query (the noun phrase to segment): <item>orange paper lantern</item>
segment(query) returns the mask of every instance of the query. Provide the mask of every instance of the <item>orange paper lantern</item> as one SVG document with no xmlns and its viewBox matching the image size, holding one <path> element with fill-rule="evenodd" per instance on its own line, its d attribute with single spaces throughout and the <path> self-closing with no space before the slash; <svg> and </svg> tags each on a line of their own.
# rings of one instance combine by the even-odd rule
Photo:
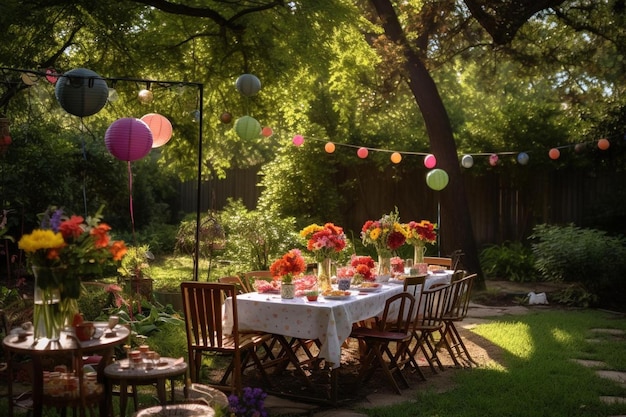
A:
<svg viewBox="0 0 626 417">
<path fill-rule="evenodd" d="M 557 148 L 553 148 L 549 150 L 549 157 L 554 160 L 558 159 L 560 156 L 560 152 Z"/>
<path fill-rule="evenodd" d="M 153 141 L 152 148 L 156 148 L 161 146 L 167 143 L 171 139 L 172 133 L 172 126 L 169 120 L 165 117 L 159 114 L 154 113 L 150 113 L 143 116 L 140 120 L 147 124 L 151 131 L 153 136 Z"/>
<path fill-rule="evenodd" d="M 397 164 L 401 162 L 402 158 L 401 154 L 398 152 L 393 152 L 390 157 L 391 162 L 395 164 Z"/>
<path fill-rule="evenodd" d="M 328 153 L 332 153 L 334 152 L 336 148 L 335 144 L 331 142 L 327 142 L 325 145 L 325 151 Z"/>
<path fill-rule="evenodd" d="M 606 150 L 609 148 L 610 144 L 610 142 L 606 139 L 603 138 L 598 141 L 598 145 L 597 145 L 600 150 Z"/>
</svg>

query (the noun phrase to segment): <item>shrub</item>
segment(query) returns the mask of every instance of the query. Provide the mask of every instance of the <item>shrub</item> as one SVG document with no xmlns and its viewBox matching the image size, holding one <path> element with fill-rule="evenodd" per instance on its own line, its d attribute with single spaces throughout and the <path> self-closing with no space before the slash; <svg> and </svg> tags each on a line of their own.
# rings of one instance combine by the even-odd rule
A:
<svg viewBox="0 0 626 417">
<path fill-rule="evenodd" d="M 604 305 L 623 302 L 619 299 L 626 288 L 623 277 L 626 272 L 626 242 L 623 238 L 609 236 L 606 232 L 593 229 L 580 228 L 573 225 L 560 226 L 543 224 L 536 226 L 530 239 L 533 239 L 532 249 L 536 259 L 535 266 L 545 280 L 555 282 L 580 283 L 585 290 L 598 297 L 598 301 Z M 579 288 L 576 293 L 581 293 Z M 586 294 L 585 299 L 590 299 Z"/>
<path fill-rule="evenodd" d="M 530 248 L 525 246 L 520 242 L 506 242 L 501 245 L 491 245 L 482 250 L 480 254 L 480 261 L 483 272 L 487 278 L 498 278 L 511 281 L 526 282 L 536 281 L 538 278 L 538 274 L 534 266 L 534 257 Z"/>
</svg>

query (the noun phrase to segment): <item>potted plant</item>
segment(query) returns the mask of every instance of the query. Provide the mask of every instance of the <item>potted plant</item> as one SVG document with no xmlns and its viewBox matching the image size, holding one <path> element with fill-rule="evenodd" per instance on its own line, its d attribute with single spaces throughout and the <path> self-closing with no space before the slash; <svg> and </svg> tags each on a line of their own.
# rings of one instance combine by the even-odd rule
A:
<svg viewBox="0 0 626 417">
<path fill-rule="evenodd" d="M 118 271 L 125 289 L 131 294 L 138 294 L 148 299 L 152 299 L 153 281 L 150 275 L 150 268 L 149 261 L 154 259 L 153 255 L 150 251 L 148 245 L 128 247 L 127 253 L 122 260 Z"/>
<path fill-rule="evenodd" d="M 319 293 L 317 290 L 309 290 L 305 292 L 305 295 L 307 299 L 309 302 L 313 302 L 317 301 Z"/>
</svg>

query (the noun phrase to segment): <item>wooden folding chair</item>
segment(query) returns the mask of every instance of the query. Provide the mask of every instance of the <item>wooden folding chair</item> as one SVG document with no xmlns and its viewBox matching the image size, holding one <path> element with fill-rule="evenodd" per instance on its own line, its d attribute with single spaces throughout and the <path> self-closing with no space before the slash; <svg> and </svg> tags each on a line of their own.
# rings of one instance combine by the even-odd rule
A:
<svg viewBox="0 0 626 417">
<path fill-rule="evenodd" d="M 435 265 L 443 267 L 445 267 L 445 269 L 452 269 L 452 258 L 444 257 L 424 257 L 424 263 L 425 263 L 429 265 Z"/>
<path fill-rule="evenodd" d="M 253 271 L 244 272 L 242 280 L 249 289 L 249 292 L 254 292 L 255 290 L 254 284 L 257 279 L 263 279 L 261 280 L 271 281 L 273 277 L 270 271 L 266 270 L 257 270 Z"/>
<path fill-rule="evenodd" d="M 237 300 L 237 289 L 234 284 L 199 282 L 181 282 L 189 359 L 189 365 L 192 382 L 199 382 L 203 355 L 209 355 L 223 357 L 230 357 L 230 361 L 220 381 L 207 383 L 215 388 L 239 394 L 242 392 L 242 371 L 246 366 L 248 360 L 252 359 L 265 382 L 271 387 L 271 383 L 256 352 L 257 347 L 266 343 L 271 339 L 271 335 L 264 333 L 240 333 L 238 329 Z M 229 297 L 232 299 L 232 318 L 233 324 L 232 335 L 225 334 L 223 330 L 223 300 Z"/>
<path fill-rule="evenodd" d="M 359 380 L 368 381 L 371 377 L 379 366 L 397 394 L 402 394 L 398 381 L 406 388 L 410 387 L 398 362 L 403 355 L 412 336 L 410 328 L 414 316 L 415 298 L 406 291 L 393 296 L 386 301 L 382 317 L 375 328 L 367 327 L 355 327 L 349 336 L 362 341 L 366 348 L 366 355 L 361 365 L 359 373 Z M 393 353 L 390 347 L 391 342 L 396 344 L 396 349 Z"/>
<path fill-rule="evenodd" d="M 461 366 L 457 358 L 460 358 L 467 362 L 470 367 L 473 364 L 477 365 L 477 362 L 473 360 L 456 327 L 454 322 L 461 322 L 467 315 L 473 283 L 478 274 L 471 274 L 457 281 L 452 284 L 449 307 L 443 315 L 444 326 L 441 335 L 440 341 L 444 341 L 448 345 L 448 350 L 456 366 Z"/>
<path fill-rule="evenodd" d="M 218 278 L 218 283 L 230 284 L 234 284 L 238 290 L 238 294 L 248 293 L 253 291 L 239 276 L 233 275 L 235 276 L 225 276 Z"/>
</svg>

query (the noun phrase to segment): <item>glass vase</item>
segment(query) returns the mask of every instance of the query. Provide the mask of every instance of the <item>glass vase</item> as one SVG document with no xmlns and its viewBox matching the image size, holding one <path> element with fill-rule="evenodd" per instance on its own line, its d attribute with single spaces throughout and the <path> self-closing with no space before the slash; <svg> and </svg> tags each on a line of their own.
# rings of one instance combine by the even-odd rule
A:
<svg viewBox="0 0 626 417">
<path fill-rule="evenodd" d="M 52 341 L 58 341 L 62 330 L 65 324 L 65 316 L 61 310 L 61 297 L 59 276 L 60 272 L 59 268 L 41 267 L 34 266 L 33 271 L 35 279 L 34 292 L 34 307 L 33 316 L 34 336 L 35 340 L 46 338 Z"/>
<path fill-rule="evenodd" d="M 426 251 L 426 247 L 422 245 L 414 245 L 414 256 L 413 261 L 414 265 L 413 267 L 418 275 L 422 275 L 426 274 L 428 269 L 428 265 L 424 261 L 424 256 Z"/>
<path fill-rule="evenodd" d="M 318 291 L 323 292 L 332 290 L 331 279 L 331 268 L 332 262 L 330 258 L 326 258 L 318 263 L 317 282 Z"/>
<path fill-rule="evenodd" d="M 391 275 L 391 255 L 386 253 L 378 253 L 378 274 L 379 280 L 388 280 Z"/>
</svg>

